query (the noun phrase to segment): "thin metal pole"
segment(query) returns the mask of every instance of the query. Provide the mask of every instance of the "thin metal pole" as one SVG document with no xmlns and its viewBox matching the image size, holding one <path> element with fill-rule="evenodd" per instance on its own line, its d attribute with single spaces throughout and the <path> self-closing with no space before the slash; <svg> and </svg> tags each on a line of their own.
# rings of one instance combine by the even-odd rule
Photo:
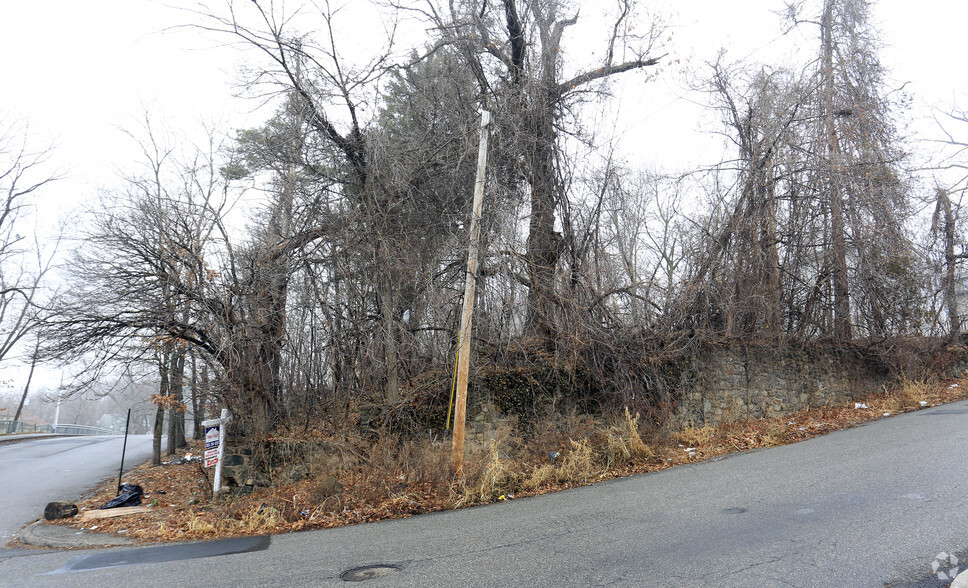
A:
<svg viewBox="0 0 968 588">
<path fill-rule="evenodd" d="M 480 130 L 480 141 L 472 212 L 470 226 L 470 237 L 464 298 L 464 304 L 458 341 L 458 362 L 456 399 L 456 408 L 454 420 L 452 457 L 454 474 L 459 478 L 463 477 L 464 442 L 466 413 L 466 399 L 469 375 L 469 371 L 471 332 L 474 304 L 480 233 L 480 228 L 486 172 L 488 137 L 488 127 L 490 120 L 490 112 L 485 110 L 482 114 Z"/>
<path fill-rule="evenodd" d="M 131 409 L 129 407 L 127 414 L 126 424 L 121 460 L 121 465 L 119 469 L 119 473 L 116 496 L 120 494 L 122 483 L 121 481 L 123 472 L 124 460 L 126 449 L 126 444 L 128 435 L 130 420 L 131 413 Z"/>
</svg>

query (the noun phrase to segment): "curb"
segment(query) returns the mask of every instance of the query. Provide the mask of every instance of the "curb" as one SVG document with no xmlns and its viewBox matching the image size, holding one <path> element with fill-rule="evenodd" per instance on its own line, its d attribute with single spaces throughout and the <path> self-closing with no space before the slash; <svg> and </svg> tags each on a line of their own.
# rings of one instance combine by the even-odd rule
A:
<svg viewBox="0 0 968 588">
<path fill-rule="evenodd" d="M 0 444 L 21 442 L 24 441 L 36 439 L 49 439 L 56 438 L 71 437 L 71 435 L 47 433 L 42 433 L 40 434 L 28 434 L 4 435 L 0 435 Z"/>
<path fill-rule="evenodd" d="M 139 544 L 137 540 L 111 533 L 98 533 L 62 525 L 50 525 L 37 521 L 24 528 L 19 534 L 19 541 L 26 545 L 64 549 L 71 549 L 93 547 L 104 547 L 125 546 Z"/>
</svg>

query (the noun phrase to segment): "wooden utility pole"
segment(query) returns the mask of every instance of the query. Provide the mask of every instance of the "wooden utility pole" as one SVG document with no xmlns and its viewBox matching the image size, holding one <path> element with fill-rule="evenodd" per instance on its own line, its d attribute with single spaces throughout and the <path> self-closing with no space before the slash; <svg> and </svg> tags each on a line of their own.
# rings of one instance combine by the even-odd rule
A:
<svg viewBox="0 0 968 588">
<path fill-rule="evenodd" d="M 469 373 L 471 328 L 473 315 L 480 234 L 480 222 L 482 210 L 487 157 L 488 135 L 488 127 L 490 120 L 490 112 L 485 110 L 482 114 L 480 129 L 480 140 L 472 212 L 470 224 L 470 237 L 464 298 L 464 303 L 458 342 L 458 355 L 455 416 L 453 434 L 453 445 L 452 454 L 454 475 L 463 478 L 464 439 L 466 414 L 466 401 Z"/>
</svg>

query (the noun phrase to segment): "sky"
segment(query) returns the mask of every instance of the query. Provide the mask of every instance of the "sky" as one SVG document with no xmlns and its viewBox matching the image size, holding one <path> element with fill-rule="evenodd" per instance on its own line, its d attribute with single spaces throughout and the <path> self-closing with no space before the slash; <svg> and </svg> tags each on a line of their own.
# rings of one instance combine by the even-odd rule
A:
<svg viewBox="0 0 968 588">
<path fill-rule="evenodd" d="M 135 144 L 123 129 L 137 129 L 146 111 L 169 128 L 189 136 L 205 123 L 230 133 L 232 129 L 257 125 L 269 112 L 259 102 L 238 96 L 239 69 L 245 55 L 203 32 L 179 26 L 199 22 L 188 10 L 198 5 L 190 0 L 46 0 L 29 2 L 4 2 L 0 15 L 0 123 L 16 121 L 29 125 L 29 139 L 35 147 L 53 146 L 51 165 L 65 177 L 40 195 L 40 216 L 51 220 L 96 197 L 100 190 L 118 186 L 119 176 L 138 159 Z M 651 3 L 661 6 L 669 33 L 664 37 L 670 56 L 657 77 L 647 84 L 629 84 L 615 97 L 617 134 L 627 143 L 626 152 L 632 162 L 684 169 L 704 162 L 716 140 L 709 117 L 704 116 L 684 83 L 686 71 L 696 71 L 723 46 L 733 58 L 773 61 L 786 49 L 776 11 L 783 9 L 783 0 L 679 0 Z M 968 3 L 879 0 L 873 7 L 873 21 L 882 34 L 881 60 L 891 73 L 891 81 L 915 97 L 915 108 L 907 115 L 917 133 L 935 133 L 929 106 L 946 108 L 958 100 L 968 109 L 968 68 L 964 68 L 961 29 L 968 20 Z M 585 1 L 579 14 L 594 15 L 596 3 Z M 371 22 L 344 25 L 372 31 Z M 354 31 L 344 31 L 364 42 L 369 38 Z M 46 375 L 53 387 L 57 374 Z"/>
<path fill-rule="evenodd" d="M 241 53 L 202 31 L 171 28 L 199 21 L 189 10 L 197 5 L 189 0 L 92 0 L 84 3 L 71 0 L 47 0 L 40 2 L 8 2 L 0 11 L 0 118 L 26 120 L 37 143 L 52 143 L 56 148 L 55 158 L 71 179 L 57 198 L 84 199 L 99 188 L 115 183 L 118 171 L 137 157 L 122 128 L 137 128 L 146 109 L 173 129 L 191 128 L 205 122 L 227 130 L 258 123 L 265 115 L 258 102 L 237 97 Z M 635 147 L 640 159 L 681 160 L 696 157 L 696 143 L 708 140 L 708 129 L 701 126 L 685 95 L 683 68 L 697 67 L 724 46 L 732 57 L 771 60 L 783 45 L 775 12 L 782 8 L 782 0 L 743 0 L 731 3 L 714 0 L 682 0 L 660 3 L 671 39 L 667 44 L 673 64 L 663 67 L 659 79 L 624 92 L 615 102 L 631 115 L 621 118 L 626 137 L 646 135 L 657 139 Z M 932 104 L 948 105 L 968 88 L 968 72 L 961 63 L 960 26 L 968 20 L 968 6 L 958 3 L 924 2 L 916 5 L 907 0 L 878 0 L 872 12 L 885 46 L 880 55 L 898 84 L 909 81 L 906 90 Z M 582 10 L 589 14 L 595 3 L 585 2 Z"/>
</svg>

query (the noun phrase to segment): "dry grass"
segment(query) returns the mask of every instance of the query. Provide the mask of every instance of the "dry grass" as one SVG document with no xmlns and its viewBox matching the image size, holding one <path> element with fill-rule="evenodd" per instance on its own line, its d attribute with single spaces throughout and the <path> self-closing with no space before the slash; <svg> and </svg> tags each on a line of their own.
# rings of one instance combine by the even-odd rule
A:
<svg viewBox="0 0 968 588">
<path fill-rule="evenodd" d="M 899 386 L 887 394 L 892 402 L 894 411 L 906 410 L 914 408 L 919 408 L 922 402 L 929 402 L 931 391 L 931 384 L 922 380 L 913 380 L 905 378 L 901 381 Z"/>
<path fill-rule="evenodd" d="M 190 513 L 187 528 L 188 533 L 192 535 L 202 536 L 214 534 L 216 533 L 216 527 L 210 522 L 192 513 Z"/>
<path fill-rule="evenodd" d="M 490 502 L 517 489 L 517 475 L 508 460 L 502 458 L 496 441 L 492 441 L 489 448 L 487 461 L 481 473 L 473 479 L 465 478 L 458 482 L 459 491 L 453 506 L 459 508 L 475 504 Z"/>
<path fill-rule="evenodd" d="M 597 472 L 593 449 L 587 439 L 580 439 L 576 441 L 571 441 L 571 449 L 564 457 L 556 472 L 556 478 L 559 483 L 584 483 Z"/>
<path fill-rule="evenodd" d="M 639 431 L 639 416 L 632 417 L 627 407 L 624 412 L 624 417 L 617 423 L 609 427 L 607 434 L 607 467 L 625 466 L 634 461 L 650 461 L 655 459 L 656 455 L 654 451 L 642 441 Z"/>
<path fill-rule="evenodd" d="M 552 482 L 557 479 L 557 468 L 551 464 L 541 464 L 533 469 L 530 475 L 523 481 L 522 486 L 526 491 L 533 491 Z"/>
<path fill-rule="evenodd" d="M 673 433 L 674 440 L 684 445 L 692 447 L 699 447 L 711 444 L 715 436 L 715 428 L 707 425 L 697 427 L 692 421 L 683 426 L 681 430 Z"/>
<path fill-rule="evenodd" d="M 145 504 L 158 503 L 146 514 L 98 521 L 100 531 L 125 531 L 130 536 L 149 541 L 226 537 L 348 525 L 541 494 L 605 479 L 652 471 L 733 452 L 794 442 L 896 413 L 968 398 L 968 378 L 936 384 L 906 380 L 893 390 L 865 399 L 866 409 L 855 408 L 853 402 L 801 411 L 780 417 L 723 424 L 715 428 L 691 423 L 674 431 L 666 427 L 648 430 L 643 438 L 638 418 L 626 411 L 607 422 L 569 412 L 534 424 L 534 433 L 526 442 L 515 436 L 514 426 L 500 427 L 485 446 L 467 445 L 464 480 L 453 480 L 450 474 L 450 444 L 423 439 L 406 441 L 386 435 L 373 439 L 320 437 L 319 451 L 308 456 L 310 478 L 255 490 L 251 495 L 210 498 L 211 486 L 197 464 L 150 467 L 143 464 L 128 474 L 125 481 L 142 485 L 146 491 Z M 115 478 L 77 504 L 84 510 L 96 508 L 114 496 Z M 340 482 L 335 491 L 320 491 L 322 480 L 331 475 Z M 54 523 L 84 526 L 79 517 Z"/>
</svg>

